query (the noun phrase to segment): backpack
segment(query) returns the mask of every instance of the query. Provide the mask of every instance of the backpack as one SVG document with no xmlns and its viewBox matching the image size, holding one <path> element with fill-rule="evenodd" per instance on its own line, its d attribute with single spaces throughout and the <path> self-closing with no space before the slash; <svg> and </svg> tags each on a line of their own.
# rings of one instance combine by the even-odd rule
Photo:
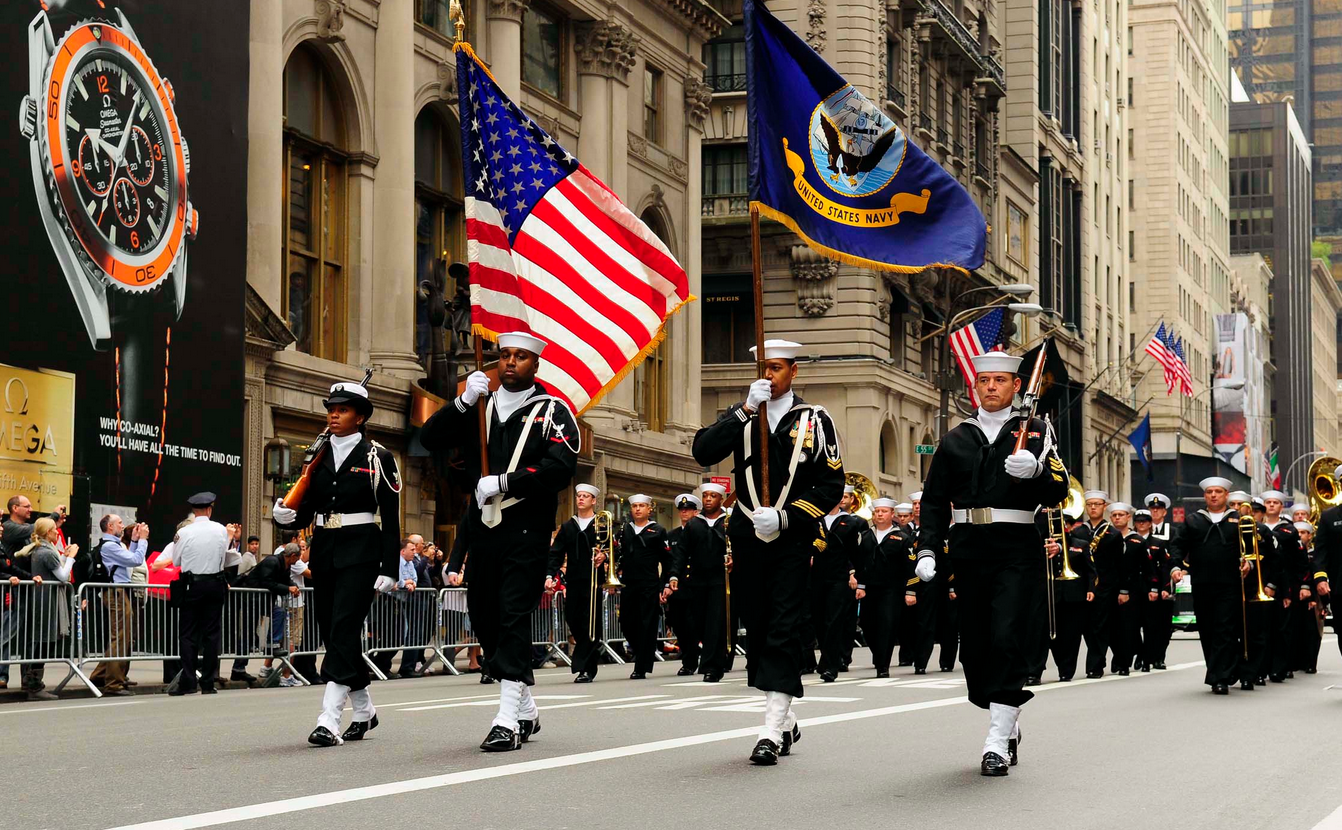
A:
<svg viewBox="0 0 1342 830">
<path fill-rule="evenodd" d="M 109 571 L 103 561 L 101 554 L 101 550 L 106 540 L 100 542 L 90 550 L 83 578 L 76 580 L 81 583 L 111 583 L 112 579 Z"/>
</svg>

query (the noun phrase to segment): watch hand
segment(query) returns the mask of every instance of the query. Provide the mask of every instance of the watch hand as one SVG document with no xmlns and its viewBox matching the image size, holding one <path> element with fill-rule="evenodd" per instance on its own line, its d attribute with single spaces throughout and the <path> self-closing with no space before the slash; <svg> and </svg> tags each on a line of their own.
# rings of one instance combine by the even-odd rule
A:
<svg viewBox="0 0 1342 830">
<path fill-rule="evenodd" d="M 127 146 L 134 124 L 137 108 L 133 105 L 127 119 L 114 161 L 114 169 L 119 169 L 123 162 Z M 131 103 L 135 104 L 135 98 Z"/>
<path fill-rule="evenodd" d="M 98 156 L 97 149 L 105 145 L 101 138 L 101 128 L 91 128 L 85 130 L 88 137 L 93 143 L 95 150 L 93 157 L 95 171 L 101 172 Z"/>
</svg>

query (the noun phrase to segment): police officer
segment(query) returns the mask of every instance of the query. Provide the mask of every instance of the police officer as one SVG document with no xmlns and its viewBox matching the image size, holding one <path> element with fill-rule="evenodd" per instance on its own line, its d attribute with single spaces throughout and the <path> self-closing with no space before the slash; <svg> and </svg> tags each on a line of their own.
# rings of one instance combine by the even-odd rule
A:
<svg viewBox="0 0 1342 830">
<path fill-rule="evenodd" d="M 479 637 L 484 656 L 483 673 L 500 680 L 500 706 L 480 749 L 490 752 L 515 751 L 540 728 L 538 709 L 528 688 L 535 683 L 531 657 L 531 619 L 543 595 L 550 541 L 555 529 L 559 493 L 571 485 L 581 444 L 576 419 L 566 404 L 535 379 L 546 342 L 524 331 L 499 334 L 498 390 L 490 394 L 488 376 L 478 371 L 468 375 L 463 393 L 428 419 L 420 436 L 424 447 L 441 456 L 457 449 L 471 477 L 479 476 L 468 507 L 467 552 L 471 562 L 467 598 L 472 629 Z M 480 468 L 479 409 L 485 407 L 488 476 Z M 461 585 L 461 572 L 449 571 L 448 584 Z"/>
<path fill-rule="evenodd" d="M 361 383 L 334 383 L 326 400 L 328 430 L 309 450 L 312 457 L 304 472 L 309 484 L 298 508 L 290 509 L 278 498 L 271 514 L 278 525 L 295 529 L 313 527 L 309 566 L 314 578 L 313 609 L 326 650 L 321 672 L 326 685 L 319 722 L 307 740 L 315 746 L 329 747 L 360 739 L 379 724 L 368 688 L 371 673 L 363 657 L 363 628 L 376 591 L 388 592 L 395 587 L 399 572 L 401 479 L 394 454 L 363 434 L 374 409 L 367 389 Z M 339 732 L 342 714 L 347 698 L 353 707 L 353 720 L 344 733 Z"/>
<path fill-rule="evenodd" d="M 1117 614 L 1119 590 L 1122 579 L 1123 539 L 1105 516 L 1109 498 L 1105 491 L 1091 490 L 1083 494 L 1087 520 L 1077 529 L 1076 534 L 1086 545 L 1094 576 L 1094 600 L 1088 603 L 1085 639 L 1087 648 L 1086 661 L 1086 678 L 1093 679 L 1103 677 L 1108 652 L 1115 636 L 1114 625 Z"/>
<path fill-rule="evenodd" d="M 791 390 L 797 371 L 796 356 L 802 345 L 786 340 L 765 340 L 762 364 L 765 377 L 752 383 L 745 401 L 726 410 L 714 424 L 698 431 L 692 450 L 698 464 L 708 468 L 732 457 L 738 506 L 728 524 L 733 550 L 733 599 L 741 598 L 747 634 L 747 668 L 749 685 L 766 693 L 765 723 L 750 759 L 753 764 L 774 765 L 800 736 L 791 702 L 803 694 L 801 675 L 805 645 L 800 633 L 806 615 L 808 574 L 812 555 L 820 548 L 822 519 L 842 497 L 844 474 L 837 433 L 829 415 L 822 407 L 805 402 Z M 759 408 L 767 419 L 770 507 L 761 504 Z"/>
<path fill-rule="evenodd" d="M 216 497 L 214 493 L 202 492 L 187 499 L 192 515 L 191 522 L 178 530 L 173 541 L 172 564 L 182 570 L 172 587 L 172 598 L 180 609 L 180 630 L 181 680 L 168 694 L 177 696 L 194 693 L 197 689 L 197 671 L 199 667 L 199 688 L 202 694 L 214 694 L 220 651 L 222 611 L 227 595 L 228 585 L 224 571 L 231 539 L 229 529 L 211 519 Z"/>
<path fill-rule="evenodd" d="M 826 548 L 813 556 L 811 574 L 811 607 L 821 654 L 817 668 L 822 682 L 833 682 L 843 667 L 845 641 L 851 643 L 851 619 L 855 612 L 855 591 L 858 585 L 857 570 L 868 557 L 873 538 L 866 520 L 847 512 L 845 505 L 852 503 L 845 498 L 824 519 L 826 530 Z M 851 496 L 854 489 L 851 485 L 845 485 L 845 495 Z"/>
<path fill-rule="evenodd" d="M 1056 453 L 1051 428 L 1041 419 L 1024 420 L 1012 411 L 1012 400 L 1022 383 L 1016 372 L 1022 359 L 997 351 L 973 357 L 976 393 L 980 403 L 977 413 L 948 432 L 934 455 L 923 492 L 916 572 L 925 582 L 935 577 L 937 560 L 946 545 L 954 565 L 961 626 L 961 661 L 964 667 L 969 700 L 990 713 L 990 723 L 979 770 L 983 775 L 1002 776 L 1017 759 L 1020 708 L 1034 695 L 1024 687 L 1029 670 L 1031 621 L 1045 614 L 1045 575 L 1039 564 L 1044 541 L 1034 521 L 1039 504 L 1059 504 L 1066 496 L 1069 478 L 1063 463 Z M 1022 449 L 1016 450 L 1018 437 L 1024 439 Z"/>
<path fill-rule="evenodd" d="M 602 589 L 607 552 L 598 550 L 595 529 L 595 506 L 600 496 L 599 488 L 583 482 L 575 487 L 576 514 L 561 525 L 551 545 L 546 587 L 551 592 L 558 587 L 557 575 L 564 571 L 564 612 L 569 631 L 574 639 L 575 645 L 570 667 L 575 683 L 591 683 L 599 667 L 603 626 Z M 591 635 L 592 602 L 597 604 L 595 640 Z"/>
<path fill-rule="evenodd" d="M 692 611 L 693 601 L 693 587 L 687 577 L 688 571 L 682 571 L 679 564 L 683 561 L 683 554 L 680 549 L 686 525 L 702 510 L 702 501 L 692 493 L 682 493 L 675 497 L 674 503 L 679 515 L 679 525 L 668 531 L 667 537 L 671 561 L 679 580 L 678 589 L 667 598 L 665 613 L 667 625 L 676 636 L 682 666 L 677 670 L 677 676 L 690 676 L 697 673 L 700 659 L 700 641 Z"/>
<path fill-rule="evenodd" d="M 728 666 L 729 645 L 727 612 L 728 598 L 728 557 L 725 513 L 722 508 L 726 489 L 720 484 L 709 483 L 702 486 L 702 509 L 685 523 L 678 547 L 672 547 L 673 573 L 679 578 L 679 587 L 671 599 L 686 597 L 689 601 L 685 617 L 691 640 L 695 642 L 697 665 L 686 663 L 686 667 L 696 668 L 706 682 L 719 683 Z"/>
</svg>

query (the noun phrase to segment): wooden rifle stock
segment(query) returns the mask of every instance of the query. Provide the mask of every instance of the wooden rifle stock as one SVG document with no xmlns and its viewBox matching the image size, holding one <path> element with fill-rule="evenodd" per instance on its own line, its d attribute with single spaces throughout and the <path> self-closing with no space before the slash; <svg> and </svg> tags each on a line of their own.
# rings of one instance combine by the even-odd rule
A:
<svg viewBox="0 0 1342 830">
<path fill-rule="evenodd" d="M 322 460 L 327 449 L 329 441 L 329 429 L 321 433 L 309 448 L 300 477 L 290 489 L 283 499 L 283 506 L 295 510 L 299 509 L 310 485 L 312 472 Z"/>
</svg>

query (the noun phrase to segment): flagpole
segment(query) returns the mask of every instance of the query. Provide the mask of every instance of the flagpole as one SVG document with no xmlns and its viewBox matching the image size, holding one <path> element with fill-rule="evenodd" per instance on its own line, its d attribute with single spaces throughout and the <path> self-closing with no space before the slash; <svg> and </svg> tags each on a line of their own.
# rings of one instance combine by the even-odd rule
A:
<svg viewBox="0 0 1342 830">
<path fill-rule="evenodd" d="M 750 208 L 754 316 L 756 336 L 757 374 L 759 378 L 765 378 L 765 367 L 763 293 L 761 266 L 760 220 L 758 206 L 752 202 Z M 761 484 L 759 494 L 761 503 L 757 507 L 771 507 L 771 499 L 769 487 L 769 460 L 770 450 L 768 422 L 766 411 L 767 401 L 760 404 L 757 412 L 759 433 L 757 454 L 760 460 Z"/>
</svg>

